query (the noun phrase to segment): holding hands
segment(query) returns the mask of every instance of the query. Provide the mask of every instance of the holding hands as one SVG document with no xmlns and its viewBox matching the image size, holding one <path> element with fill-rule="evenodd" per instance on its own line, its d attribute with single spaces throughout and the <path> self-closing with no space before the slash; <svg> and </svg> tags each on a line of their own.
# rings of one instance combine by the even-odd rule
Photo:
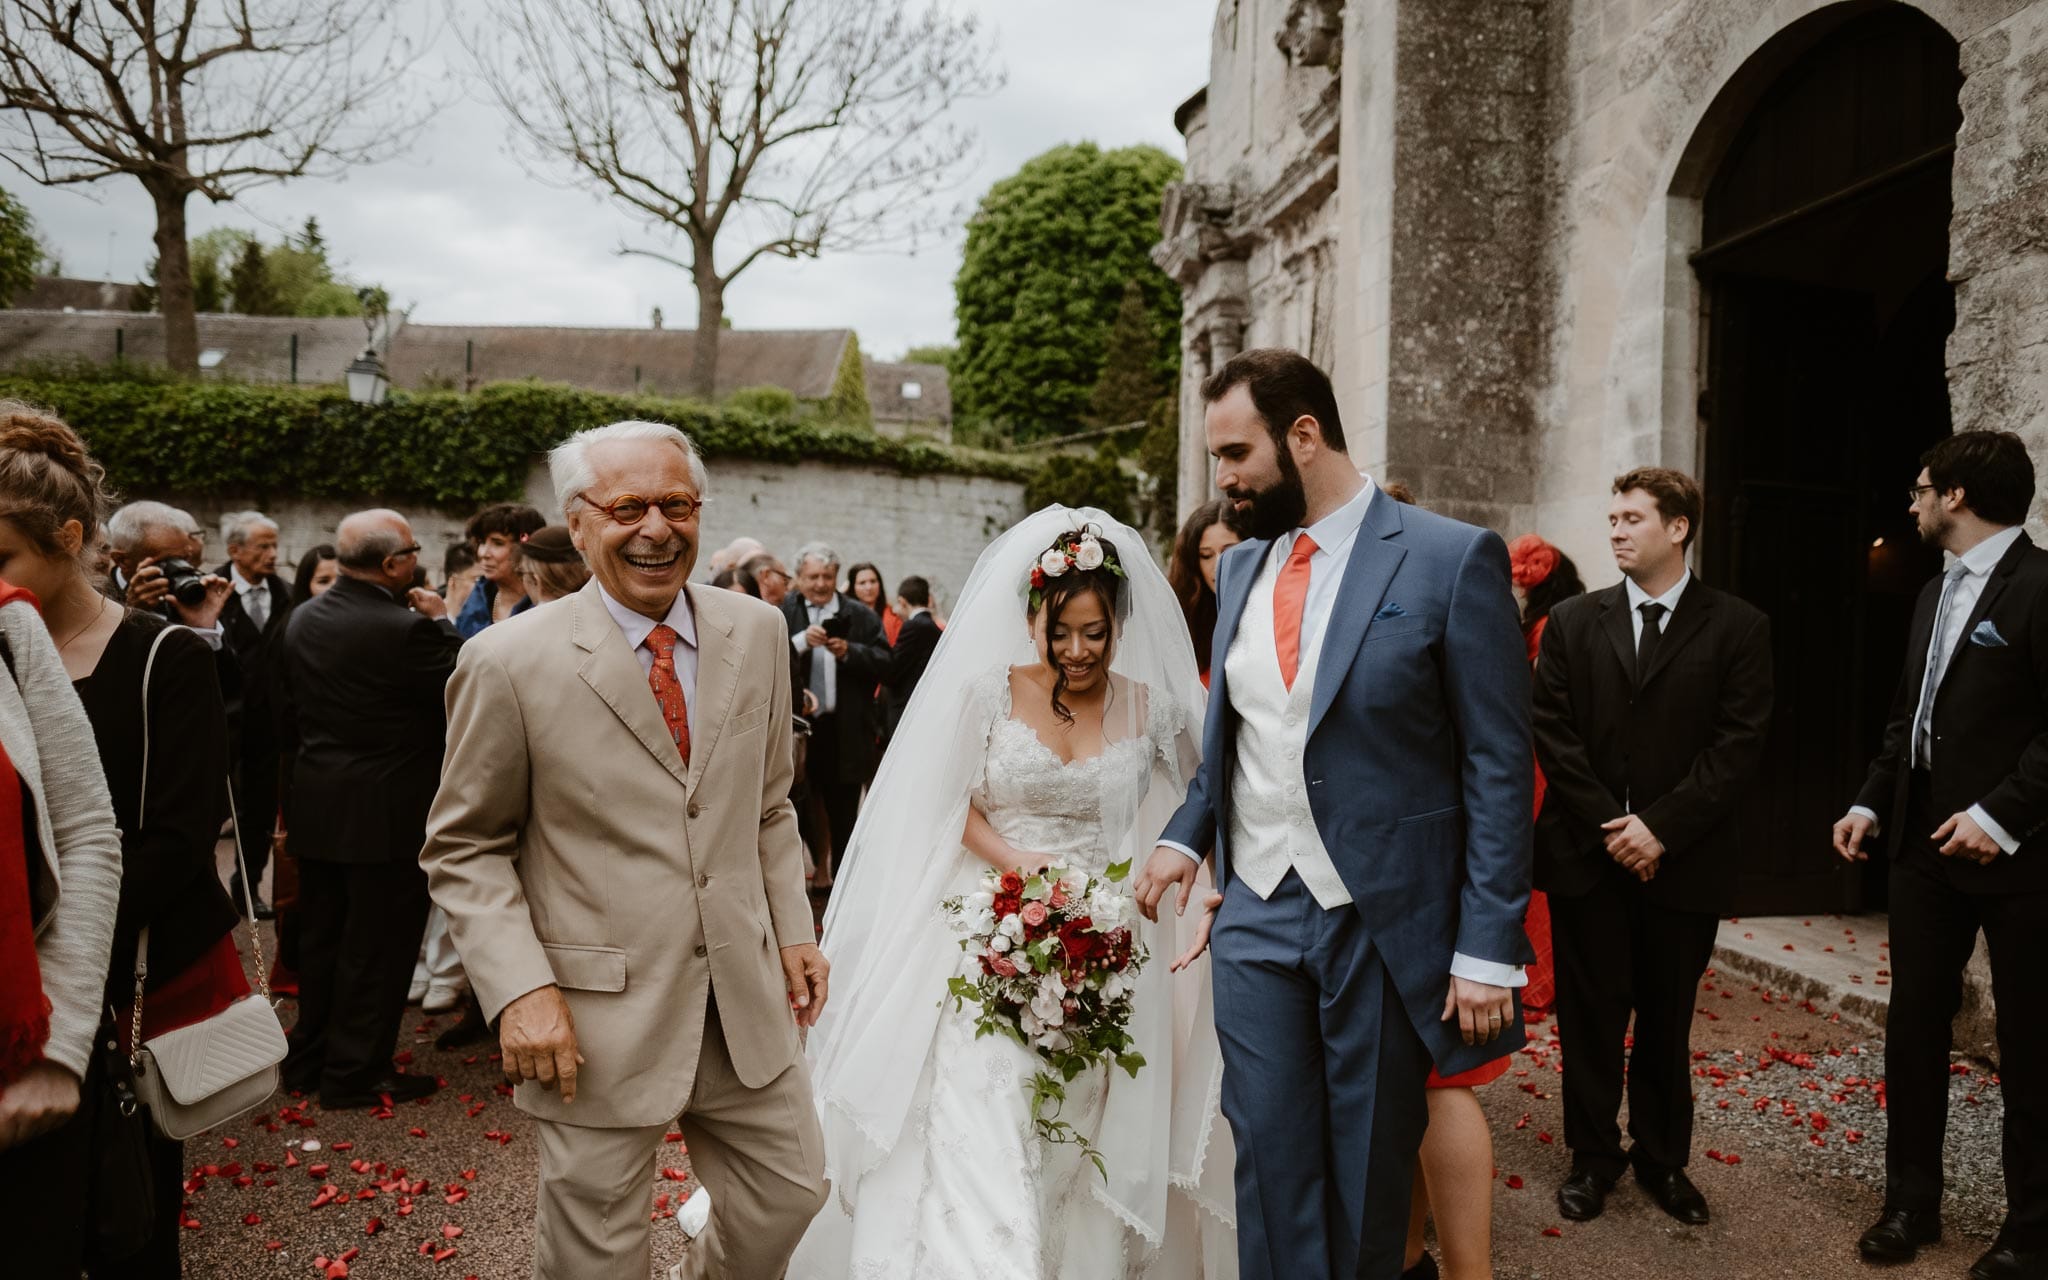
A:
<svg viewBox="0 0 2048 1280">
<path fill-rule="evenodd" d="M 821 1015 L 827 999 L 830 964 L 816 944 L 805 943 L 781 948 L 780 957 L 785 976 L 792 1012 L 799 1026 L 806 1028 L 814 1026 Z"/>
<path fill-rule="evenodd" d="M 1184 915 L 1194 890 L 1198 864 L 1179 850 L 1159 845 L 1150 855 L 1134 884 L 1134 893 L 1141 914 L 1149 921 L 1157 921 L 1159 905 L 1169 889 L 1178 885 L 1175 915 Z M 1202 936 L 1206 938 L 1206 920 Z"/>
</svg>

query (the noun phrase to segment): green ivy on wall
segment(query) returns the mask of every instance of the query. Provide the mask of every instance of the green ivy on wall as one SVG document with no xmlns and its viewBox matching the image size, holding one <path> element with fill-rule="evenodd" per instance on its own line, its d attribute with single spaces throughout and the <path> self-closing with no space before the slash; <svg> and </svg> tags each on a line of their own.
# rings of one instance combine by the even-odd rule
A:
<svg viewBox="0 0 2048 1280">
<path fill-rule="evenodd" d="M 50 408 L 79 431 L 119 491 L 370 499 L 458 508 L 521 497 L 533 459 L 578 429 L 628 418 L 667 422 L 686 431 L 709 460 L 725 457 L 787 462 L 814 460 L 889 469 L 905 475 L 954 474 L 1028 482 L 1035 468 L 1027 462 L 924 441 L 888 439 L 866 430 L 828 427 L 661 397 L 611 395 L 534 382 L 492 384 L 473 392 L 394 393 L 381 407 L 356 405 L 339 388 L 0 376 L 0 396 Z"/>
</svg>

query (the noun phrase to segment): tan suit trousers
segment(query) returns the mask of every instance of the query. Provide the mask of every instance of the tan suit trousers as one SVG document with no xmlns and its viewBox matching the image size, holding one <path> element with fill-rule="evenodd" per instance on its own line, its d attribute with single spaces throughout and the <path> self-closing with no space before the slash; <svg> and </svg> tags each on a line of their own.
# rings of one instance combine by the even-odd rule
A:
<svg viewBox="0 0 2048 1280">
<path fill-rule="evenodd" d="M 764 1088 L 750 1090 L 739 1081 L 730 1062 L 715 1002 L 707 1010 L 704 1038 L 693 1089 L 680 1119 L 694 1177 L 712 1194 L 711 1226 L 689 1247 L 678 1273 L 689 1280 L 774 1280 L 782 1275 L 796 1246 L 824 1199 L 823 1144 L 806 1063 L 802 1057 Z M 629 1128 L 592 1128 L 535 1120 L 540 1170 L 533 1274 L 536 1280 L 649 1280 L 653 1185 L 667 1124 Z"/>
</svg>

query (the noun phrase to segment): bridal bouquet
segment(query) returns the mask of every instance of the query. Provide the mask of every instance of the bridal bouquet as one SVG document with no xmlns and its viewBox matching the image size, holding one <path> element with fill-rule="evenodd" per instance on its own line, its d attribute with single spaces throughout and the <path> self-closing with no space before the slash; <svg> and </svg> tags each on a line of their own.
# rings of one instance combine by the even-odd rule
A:
<svg viewBox="0 0 2048 1280">
<path fill-rule="evenodd" d="M 1030 1081 L 1033 1121 L 1043 1140 L 1078 1144 L 1105 1174 L 1101 1156 L 1073 1125 L 1057 1117 L 1067 1084 L 1091 1068 L 1113 1063 L 1134 1077 L 1145 1064 L 1129 1033 L 1134 978 L 1147 959 L 1147 948 L 1135 939 L 1129 926 L 1134 903 L 1119 886 L 1131 869 L 1128 861 L 1108 867 L 1100 878 L 1054 866 L 1029 875 L 1016 870 L 987 870 L 977 890 L 942 902 L 966 954 L 960 973 L 947 983 L 956 1008 L 977 1004 L 977 1036 L 1002 1034 L 1035 1051 L 1046 1064 Z"/>
</svg>

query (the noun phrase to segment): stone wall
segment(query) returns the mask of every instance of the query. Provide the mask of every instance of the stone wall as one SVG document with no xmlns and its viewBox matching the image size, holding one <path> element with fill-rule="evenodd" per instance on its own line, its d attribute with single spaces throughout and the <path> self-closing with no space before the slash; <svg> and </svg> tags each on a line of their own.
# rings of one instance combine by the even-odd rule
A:
<svg viewBox="0 0 2048 1280">
<path fill-rule="evenodd" d="M 913 573 L 927 576 L 945 600 L 964 583 L 977 555 L 991 539 L 1023 514 L 1023 485 L 1010 481 L 950 475 L 909 477 L 890 471 L 813 462 L 786 464 L 724 458 L 710 463 L 711 494 L 701 529 L 705 554 L 743 534 L 756 537 L 787 560 L 802 543 L 818 538 L 833 545 L 848 561 L 870 560 L 882 566 L 887 584 Z M 280 525 L 281 571 L 289 578 L 291 564 L 308 548 L 330 540 L 341 517 L 365 504 L 322 500 L 291 500 L 262 508 Z M 436 581 L 442 552 L 460 539 L 468 511 L 450 512 L 403 507 Z M 209 531 L 207 552 L 210 565 L 224 560 L 223 516 L 263 504 L 248 499 L 186 498 L 176 494 L 136 494 L 132 497 L 156 497 L 190 511 Z M 526 499 L 554 519 L 558 510 L 544 467 L 536 465 L 529 476 Z"/>
<path fill-rule="evenodd" d="M 1759 88 L 1775 69 L 1765 46 L 1798 23 L 1825 25 L 1874 6 L 1810 0 L 1577 0 L 1555 6 L 1547 78 L 1554 101 L 1548 156 L 1556 205 L 1543 230 L 1545 361 L 1536 391 L 1540 423 L 1534 526 L 1572 555 L 1596 585 L 1614 578 L 1604 546 L 1607 480 L 1629 466 L 1657 463 L 1697 472 L 1703 460 L 1698 402 L 1704 346 L 1701 287 L 1688 259 L 1700 242 L 1700 206 L 1705 186 Z M 1964 119 L 1955 160 L 1950 275 L 1957 283 L 1958 321 L 1948 349 L 1954 427 L 2015 429 L 2029 440 L 2039 465 L 2048 463 L 2048 163 L 2048 4 L 2026 0 L 1925 0 L 1917 5 L 1961 44 Z"/>
</svg>

